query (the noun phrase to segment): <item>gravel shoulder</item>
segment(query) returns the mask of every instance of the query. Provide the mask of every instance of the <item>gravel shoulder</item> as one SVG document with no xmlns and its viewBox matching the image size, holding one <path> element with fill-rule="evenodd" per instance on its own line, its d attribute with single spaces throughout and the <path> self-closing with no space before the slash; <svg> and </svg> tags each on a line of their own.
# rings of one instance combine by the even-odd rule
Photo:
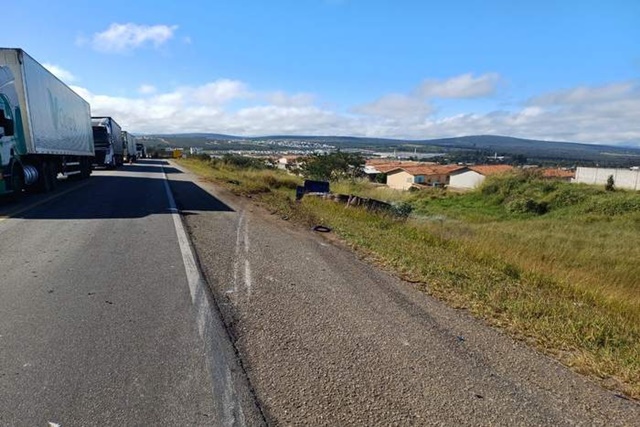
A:
<svg viewBox="0 0 640 427">
<path fill-rule="evenodd" d="M 223 315 L 253 389 L 270 424 L 281 425 L 638 425 L 640 404 L 621 398 L 463 312 L 450 308 L 406 283 L 363 261 L 341 245 L 317 233 L 296 227 L 255 206 L 251 200 L 236 197 L 186 172 L 169 176 L 179 208 L 193 208 L 181 212 L 202 268 Z M 175 191 L 181 181 L 193 181 L 227 207 L 199 206 L 194 193 Z"/>
</svg>

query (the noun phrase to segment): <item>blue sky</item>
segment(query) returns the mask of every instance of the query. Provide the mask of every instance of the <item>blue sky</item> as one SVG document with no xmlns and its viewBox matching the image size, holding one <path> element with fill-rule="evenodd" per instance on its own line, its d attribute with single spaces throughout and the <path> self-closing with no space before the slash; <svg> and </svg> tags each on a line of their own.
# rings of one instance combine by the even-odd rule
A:
<svg viewBox="0 0 640 427">
<path fill-rule="evenodd" d="M 285 134 L 348 135 L 413 138 L 418 139 L 488 133 L 554 140 L 640 145 L 640 1 L 479 1 L 464 0 L 455 2 L 354 0 L 240 1 L 112 1 L 102 4 L 83 1 L 58 1 L 55 7 L 44 1 L 22 0 L 3 5 L 2 46 L 22 48 L 61 77 L 91 103 L 95 115 L 111 115 L 134 133 L 203 131 L 244 135 Z"/>
</svg>

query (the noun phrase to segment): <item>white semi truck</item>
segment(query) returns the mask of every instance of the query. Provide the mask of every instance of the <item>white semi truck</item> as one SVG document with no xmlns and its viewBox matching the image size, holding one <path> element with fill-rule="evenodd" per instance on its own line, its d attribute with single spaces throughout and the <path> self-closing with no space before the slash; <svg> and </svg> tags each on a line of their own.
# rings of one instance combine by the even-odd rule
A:
<svg viewBox="0 0 640 427">
<path fill-rule="evenodd" d="M 95 147 L 95 164 L 98 166 L 104 166 L 110 169 L 114 169 L 120 166 L 124 163 L 124 153 L 125 147 L 121 128 L 115 120 L 111 117 L 92 117 L 91 122 Z"/>
<path fill-rule="evenodd" d="M 127 161 L 131 162 L 135 162 L 139 157 L 137 152 L 137 148 L 136 139 L 132 134 L 126 131 L 122 131 L 122 136 L 124 144 L 126 150 L 126 154 L 125 156 Z"/>
<path fill-rule="evenodd" d="M 94 144 L 92 134 L 90 107 L 86 101 L 21 49 L 0 48 L 0 194 L 12 193 L 17 196 L 23 191 L 46 192 L 55 189 L 58 174 L 87 178 L 91 173 L 94 154 Z"/>
</svg>

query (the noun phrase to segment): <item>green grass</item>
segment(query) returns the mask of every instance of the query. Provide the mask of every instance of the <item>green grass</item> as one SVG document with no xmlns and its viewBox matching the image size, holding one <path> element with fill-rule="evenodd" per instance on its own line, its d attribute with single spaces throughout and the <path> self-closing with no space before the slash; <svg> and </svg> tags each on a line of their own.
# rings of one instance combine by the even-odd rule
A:
<svg viewBox="0 0 640 427">
<path fill-rule="evenodd" d="M 184 165 L 240 194 L 259 194 L 258 200 L 274 212 L 304 223 L 327 225 L 348 244 L 378 264 L 417 284 L 421 289 L 457 307 L 465 307 L 476 315 L 526 341 L 580 372 L 605 380 L 605 384 L 636 398 L 640 397 L 640 248 L 636 241 L 640 233 L 640 193 L 608 192 L 594 187 L 543 181 L 534 176 L 518 174 L 488 180 L 481 190 L 463 194 L 448 194 L 441 190 L 425 192 L 401 192 L 363 182 L 332 183 L 333 192 L 353 194 L 396 203 L 410 203 L 415 209 L 408 221 L 311 197 L 299 203 L 293 202 L 293 190 L 299 179 L 278 171 L 242 170 L 183 160 Z"/>
</svg>

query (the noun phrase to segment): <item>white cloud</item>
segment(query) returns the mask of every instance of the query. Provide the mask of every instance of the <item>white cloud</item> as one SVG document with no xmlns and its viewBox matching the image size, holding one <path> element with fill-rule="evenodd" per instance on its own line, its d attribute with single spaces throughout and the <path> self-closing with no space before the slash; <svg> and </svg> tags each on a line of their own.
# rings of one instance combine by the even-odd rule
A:
<svg viewBox="0 0 640 427">
<path fill-rule="evenodd" d="M 426 80 L 418 87 L 417 92 L 420 96 L 427 98 L 478 98 L 492 95 L 496 92 L 500 77 L 497 73 L 488 73 L 475 77 L 470 73 L 469 73 L 443 80 L 430 79 Z"/>
<path fill-rule="evenodd" d="M 636 97 L 640 96 L 640 89 L 636 83 L 630 82 L 620 82 L 594 87 L 583 86 L 565 90 L 557 91 L 535 97 L 529 101 L 530 105 L 546 106 L 559 105 L 577 105 L 589 103 L 594 103 L 619 100 L 619 99 L 631 96 Z"/>
<path fill-rule="evenodd" d="M 157 88 L 155 86 L 147 84 L 142 84 L 138 89 L 138 93 L 145 95 L 153 94 L 157 92 Z"/>
<path fill-rule="evenodd" d="M 95 94 L 83 87 L 72 87 L 91 104 L 92 115 L 110 115 L 116 117 L 121 124 L 133 132 L 151 133 L 164 132 L 212 132 L 233 133 L 242 135 L 276 133 L 308 133 L 312 131 L 336 129 L 340 132 L 348 132 L 348 128 L 337 126 L 343 119 L 333 112 L 326 111 L 309 104 L 314 97 L 310 94 L 299 94 L 289 95 L 283 92 L 271 93 L 264 95 L 251 91 L 247 84 L 237 80 L 222 79 L 199 86 L 186 86 L 180 87 L 171 92 L 150 94 L 138 98 L 128 97 L 117 97 Z M 253 105 L 233 111 L 228 104 L 236 100 L 252 100 L 256 103 L 263 103 L 265 98 L 270 98 L 275 103 L 268 105 Z"/>
<path fill-rule="evenodd" d="M 309 106 L 313 104 L 315 100 L 315 96 L 313 94 L 305 93 L 298 93 L 290 95 L 282 91 L 276 91 L 265 94 L 264 99 L 269 103 L 281 107 L 300 107 Z"/>
<path fill-rule="evenodd" d="M 48 63 L 43 63 L 42 65 L 53 74 L 61 80 L 67 83 L 73 82 L 77 79 L 73 74 L 65 69 L 54 64 Z"/>
<path fill-rule="evenodd" d="M 117 23 L 112 23 L 105 31 L 94 34 L 91 40 L 91 44 L 93 48 L 99 51 L 111 53 L 122 53 L 130 51 L 134 49 L 151 45 L 156 49 L 172 38 L 178 26 L 158 25 L 147 26 L 130 23 L 121 24 Z M 80 39 L 79 43 L 84 43 Z"/>
<path fill-rule="evenodd" d="M 422 139 L 480 134 L 497 134 L 536 139 L 600 143 L 624 142 L 640 146 L 640 96 L 636 96 L 640 88 L 640 82 L 612 83 L 610 91 L 599 87 L 584 87 L 543 94 L 530 101 L 523 100 L 521 107 L 510 111 L 475 112 L 438 116 L 424 99 L 414 95 L 393 94 L 385 95 L 370 103 L 352 108 L 352 113 L 344 113 L 317 106 L 313 94 L 290 94 L 281 91 L 267 92 L 253 91 L 246 82 L 228 79 L 220 79 L 198 86 L 184 86 L 168 92 L 149 92 L 138 97 L 115 97 L 93 93 L 82 87 L 72 87 L 90 103 L 93 115 L 113 115 L 126 128 L 135 133 L 213 132 L 241 135 L 295 134 L 344 135 Z M 243 107 L 238 109 L 236 100 L 241 100 Z"/>
<path fill-rule="evenodd" d="M 194 100 L 204 105 L 218 105 L 234 99 L 250 98 L 252 95 L 248 89 L 247 85 L 240 81 L 228 79 L 220 79 L 218 80 L 193 89 L 194 90 L 186 90 L 192 93 Z"/>
<path fill-rule="evenodd" d="M 370 103 L 358 106 L 353 109 L 353 112 L 380 118 L 384 118 L 395 119 L 403 121 L 419 121 L 425 118 L 434 111 L 433 107 L 429 105 L 423 100 L 417 97 L 394 93 L 383 96 Z"/>
<path fill-rule="evenodd" d="M 481 134 L 496 134 L 535 139 L 593 143 L 627 143 L 640 147 L 640 98 L 637 94 L 640 89 L 640 82 L 615 83 L 604 87 L 583 87 L 545 94 L 525 103 L 523 107 L 515 111 L 496 111 L 484 114 L 470 113 L 441 118 L 432 118 L 420 126 L 415 126 L 410 130 L 410 134 L 421 138 Z"/>
</svg>

